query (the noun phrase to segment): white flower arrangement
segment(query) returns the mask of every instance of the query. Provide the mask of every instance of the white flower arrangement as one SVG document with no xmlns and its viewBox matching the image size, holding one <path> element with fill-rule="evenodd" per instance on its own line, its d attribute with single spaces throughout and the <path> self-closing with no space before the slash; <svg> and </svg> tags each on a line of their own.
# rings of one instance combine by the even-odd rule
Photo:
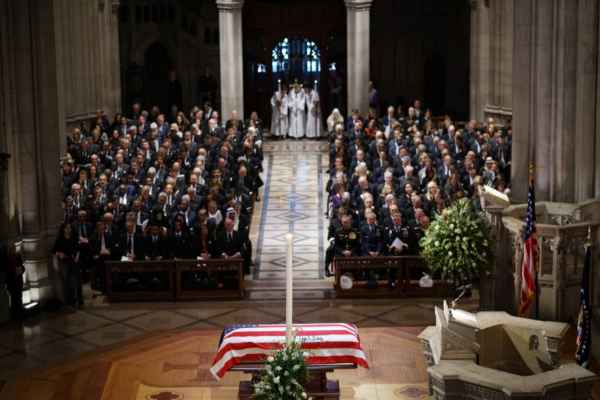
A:
<svg viewBox="0 0 600 400">
<path fill-rule="evenodd" d="M 308 380 L 308 370 L 304 360 L 309 356 L 309 352 L 303 352 L 297 343 L 294 342 L 290 345 L 286 345 L 280 350 L 267 358 L 265 367 L 263 373 L 259 382 L 254 385 L 254 399 L 259 400 L 304 400 L 309 399 L 303 385 Z"/>
<path fill-rule="evenodd" d="M 439 273 L 443 279 L 455 286 L 471 282 L 473 278 L 478 277 L 481 271 L 487 267 L 492 252 L 489 226 L 484 216 L 474 210 L 468 200 L 462 199 L 448 208 L 431 223 L 420 243 L 422 249 L 421 254 L 433 273 Z"/>
</svg>

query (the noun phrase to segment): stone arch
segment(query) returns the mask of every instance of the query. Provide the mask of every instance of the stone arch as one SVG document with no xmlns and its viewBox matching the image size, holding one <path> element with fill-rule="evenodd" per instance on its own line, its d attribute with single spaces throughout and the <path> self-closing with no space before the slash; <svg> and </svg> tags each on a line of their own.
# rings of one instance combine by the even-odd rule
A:
<svg viewBox="0 0 600 400">
<path fill-rule="evenodd" d="M 149 106 L 158 105 L 163 112 L 168 112 L 169 105 L 169 72 L 173 67 L 173 59 L 167 47 L 159 41 L 156 41 L 149 45 L 144 52 L 144 60 L 143 64 L 144 78 L 144 105 Z"/>
</svg>

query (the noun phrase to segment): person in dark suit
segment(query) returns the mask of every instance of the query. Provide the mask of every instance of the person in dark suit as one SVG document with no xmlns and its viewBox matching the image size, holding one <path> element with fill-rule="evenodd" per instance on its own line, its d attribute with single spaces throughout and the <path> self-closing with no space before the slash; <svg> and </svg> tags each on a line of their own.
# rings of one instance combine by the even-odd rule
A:
<svg viewBox="0 0 600 400">
<path fill-rule="evenodd" d="M 363 256 L 379 256 L 382 251 L 383 236 L 380 228 L 377 224 L 376 215 L 372 212 L 367 211 L 366 216 L 366 223 L 361 226 L 361 245 L 362 243 L 361 251 Z"/>
<path fill-rule="evenodd" d="M 22 300 L 23 294 L 23 275 L 25 271 L 23 260 L 21 255 L 18 252 L 17 254 L 15 244 L 9 241 L 3 241 L 0 248 L 0 262 L 6 269 L 6 282 L 8 291 L 10 295 L 11 311 L 11 317 L 15 320 L 20 320 L 23 316 L 23 304 Z"/>
<path fill-rule="evenodd" d="M 123 250 L 123 256 L 127 257 L 129 261 L 142 260 L 144 259 L 144 240 L 140 232 L 136 228 L 135 219 L 131 219 L 126 222 L 126 229 L 120 239 L 121 241 L 121 247 Z"/>
<path fill-rule="evenodd" d="M 220 245 L 221 257 L 228 258 L 243 258 L 243 266 L 244 274 L 246 275 L 250 273 L 250 262 L 251 254 L 246 246 L 241 234 L 235 229 L 235 221 L 231 218 L 228 217 L 224 219 L 223 228 L 220 232 L 217 241 Z"/>
<path fill-rule="evenodd" d="M 163 236 L 161 231 L 161 227 L 156 221 L 152 221 L 149 230 L 149 234 L 145 237 L 144 242 L 144 257 L 146 261 L 153 260 L 162 260 L 168 256 L 168 242 Z"/>
<path fill-rule="evenodd" d="M 79 267 L 81 271 L 83 280 L 85 280 L 88 272 L 86 269 L 92 264 L 92 248 L 91 241 L 94 231 L 94 227 L 88 220 L 88 213 L 84 210 L 79 210 L 77 220 L 73 223 L 72 230 L 78 242 L 79 260 Z"/>
<path fill-rule="evenodd" d="M 215 229 L 213 224 L 209 224 L 207 220 L 207 214 L 206 209 L 198 209 L 196 223 L 194 227 L 194 233 L 192 239 L 192 255 L 195 257 L 200 257 L 206 260 L 210 256 L 219 256 L 215 254 L 214 235 L 214 231 Z"/>
<path fill-rule="evenodd" d="M 240 232 L 235 231 L 234 228 L 235 221 L 230 218 L 226 218 L 224 221 L 223 228 L 218 235 L 217 243 L 218 241 L 220 248 L 221 256 L 227 258 L 238 257 L 242 257 L 243 246 L 243 242 L 239 233 Z"/>
<path fill-rule="evenodd" d="M 187 259 L 192 257 L 192 248 L 190 236 L 188 232 L 184 221 L 181 215 L 175 218 L 174 224 L 174 228 L 170 235 L 170 245 L 169 243 L 170 258 L 179 259 Z"/>
<path fill-rule="evenodd" d="M 96 290 L 102 292 L 105 290 L 105 268 L 104 263 L 108 260 L 119 260 L 121 256 L 120 245 L 117 232 L 113 232 L 112 219 L 112 214 L 106 212 L 101 220 L 96 223 L 96 231 L 92 238 L 92 253 L 95 266 L 94 265 L 92 280 L 92 287 Z"/>
<path fill-rule="evenodd" d="M 52 252 L 58 258 L 60 269 L 60 275 L 63 280 L 64 290 L 64 299 L 66 304 L 72 306 L 83 306 L 82 285 L 78 259 L 79 257 L 78 240 L 70 224 L 65 223 L 60 227 L 58 236 L 53 247 Z"/>
<path fill-rule="evenodd" d="M 252 253 L 252 243 L 249 238 L 249 233 L 250 217 L 242 208 L 240 203 L 232 199 L 233 207 L 226 209 L 226 217 L 234 221 L 234 230 L 238 232 L 242 245 L 242 249 L 241 254 L 244 259 L 244 269 L 246 274 L 250 273 L 250 267 L 252 263 L 251 257 Z"/>
</svg>

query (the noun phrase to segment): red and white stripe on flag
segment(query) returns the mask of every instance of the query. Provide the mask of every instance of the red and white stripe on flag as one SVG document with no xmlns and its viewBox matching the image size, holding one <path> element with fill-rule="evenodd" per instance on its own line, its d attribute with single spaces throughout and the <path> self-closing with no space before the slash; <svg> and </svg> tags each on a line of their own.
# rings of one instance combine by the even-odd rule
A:
<svg viewBox="0 0 600 400">
<path fill-rule="evenodd" d="M 520 298 L 519 315 L 524 316 L 527 314 L 536 294 L 535 280 L 537 256 L 537 241 L 535 236 L 531 236 L 524 242 L 523 259 L 521 269 L 521 283 Z"/>
<path fill-rule="evenodd" d="M 306 364 L 321 365 L 347 363 L 368 368 L 368 363 L 360 342 L 360 338 L 356 326 L 342 323 L 331 323 L 327 324 L 294 324 L 296 340 L 309 355 L 305 359 Z M 224 335 L 210 370 L 213 375 L 217 380 L 223 377 L 232 367 L 244 363 L 257 363 L 264 362 L 269 355 L 282 348 L 286 339 L 286 326 L 282 324 L 261 324 L 253 326 L 243 327 L 230 331 Z"/>
</svg>

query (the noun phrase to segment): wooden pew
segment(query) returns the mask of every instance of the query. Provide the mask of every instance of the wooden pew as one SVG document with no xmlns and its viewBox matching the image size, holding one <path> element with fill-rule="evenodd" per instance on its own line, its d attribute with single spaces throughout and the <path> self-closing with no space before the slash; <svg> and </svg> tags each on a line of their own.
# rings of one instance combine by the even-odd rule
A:
<svg viewBox="0 0 600 400">
<path fill-rule="evenodd" d="M 177 300 L 222 300 L 243 299 L 245 294 L 244 287 L 244 279 L 243 262 L 242 258 L 231 258 L 227 259 L 189 260 L 178 260 L 176 263 L 176 292 L 175 296 Z"/>
<path fill-rule="evenodd" d="M 175 263 L 169 260 L 159 261 L 134 261 L 130 262 L 108 261 L 105 263 L 106 269 L 106 291 L 109 301 L 141 301 L 174 300 L 174 283 Z"/>
<path fill-rule="evenodd" d="M 439 280 L 434 280 L 433 288 L 421 288 L 418 284 L 423 272 L 428 272 L 427 266 L 420 256 L 382 256 L 378 257 L 334 257 L 335 281 L 336 296 L 342 298 L 373 298 L 406 297 L 438 297 L 445 296 L 447 292 L 447 285 Z M 346 273 L 351 274 L 353 278 L 353 288 L 345 290 L 341 288 L 340 279 Z M 389 273 L 395 274 L 395 287 L 389 287 Z"/>
<path fill-rule="evenodd" d="M 186 260 L 142 261 L 125 262 L 117 261 L 106 261 L 106 287 L 108 301 L 146 301 L 225 300 L 242 299 L 244 295 L 244 282 L 243 261 L 240 257 L 230 259 Z"/>
</svg>

